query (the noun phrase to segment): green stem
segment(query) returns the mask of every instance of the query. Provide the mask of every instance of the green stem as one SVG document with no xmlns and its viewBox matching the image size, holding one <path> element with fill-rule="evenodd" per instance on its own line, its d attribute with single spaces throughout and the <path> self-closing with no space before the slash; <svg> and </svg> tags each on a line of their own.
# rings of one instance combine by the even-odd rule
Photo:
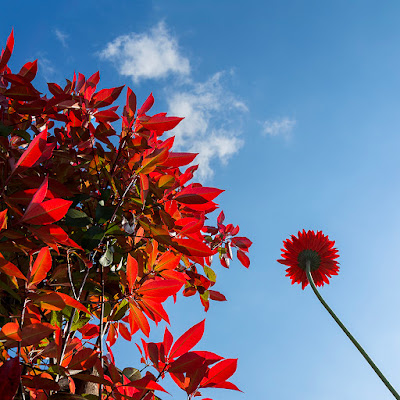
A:
<svg viewBox="0 0 400 400">
<path fill-rule="evenodd" d="M 371 367 L 379 377 L 388 389 L 397 400 L 400 400 L 400 396 L 393 387 L 388 381 L 376 365 L 361 346 L 357 341 L 351 334 L 336 315 L 324 300 L 318 291 L 313 280 L 310 269 L 311 264 L 310 260 L 306 260 L 306 270 L 307 278 L 315 294 L 321 303 L 339 326 L 354 345 L 359 351 Z"/>
</svg>

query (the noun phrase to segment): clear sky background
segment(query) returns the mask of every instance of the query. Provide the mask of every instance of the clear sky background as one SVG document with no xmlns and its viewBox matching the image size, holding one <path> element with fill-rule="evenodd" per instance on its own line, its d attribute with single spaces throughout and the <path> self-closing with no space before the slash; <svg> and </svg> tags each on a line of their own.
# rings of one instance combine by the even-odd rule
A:
<svg viewBox="0 0 400 400">
<path fill-rule="evenodd" d="M 203 395 L 218 400 L 270 399 L 281 400 L 392 399 L 391 395 L 318 302 L 309 287 L 304 291 L 285 277 L 284 266 L 277 263 L 283 240 L 301 229 L 323 230 L 339 248 L 341 271 L 320 291 L 396 388 L 400 390 L 400 259 L 400 188 L 400 5 L 399 1 L 339 0 L 331 1 L 291 0 L 113 1 L 75 1 L 5 2 L 1 7 L 0 39 L 3 47 L 11 29 L 15 29 L 16 45 L 10 65 L 16 71 L 27 61 L 39 58 L 39 72 L 35 82 L 45 92 L 45 80 L 62 84 L 77 70 L 88 76 L 100 69 L 100 88 L 128 85 L 136 92 L 140 105 L 152 91 L 156 100 L 154 111 L 187 117 L 176 130 L 176 143 L 182 151 L 199 151 L 200 170 L 197 179 L 204 184 L 227 190 L 219 198 L 229 222 L 240 225 L 242 234 L 254 242 L 251 252 L 251 268 L 247 270 L 235 261 L 227 271 L 215 263 L 218 279 L 215 289 L 227 295 L 228 303 L 213 302 L 206 316 L 206 334 L 196 349 L 213 351 L 227 358 L 239 358 L 238 369 L 232 380 L 245 392 L 203 390 Z M 174 336 L 178 336 L 205 316 L 198 298 L 179 298 L 177 304 L 168 307 Z M 114 347 L 120 366 L 137 366 L 138 354 L 134 344 L 123 341 Z M 167 385 L 175 399 L 185 399 L 184 393 Z M 159 341 L 164 329 L 153 329 L 152 338 Z"/>
</svg>

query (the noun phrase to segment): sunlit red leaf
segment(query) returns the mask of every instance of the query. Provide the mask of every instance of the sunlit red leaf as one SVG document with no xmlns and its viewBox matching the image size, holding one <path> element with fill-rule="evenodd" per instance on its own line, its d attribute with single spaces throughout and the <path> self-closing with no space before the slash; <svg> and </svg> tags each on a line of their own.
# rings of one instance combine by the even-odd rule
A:
<svg viewBox="0 0 400 400">
<path fill-rule="evenodd" d="M 225 381 L 233 375 L 236 370 L 237 366 L 237 359 L 226 359 L 221 361 L 210 369 L 208 373 L 206 378 L 203 379 L 201 383 L 201 387 L 210 387 Z"/>
<path fill-rule="evenodd" d="M 6 360 L 0 368 L 0 398 L 3 400 L 13 400 L 18 388 L 20 383 L 21 369 L 18 356 L 17 357 Z"/>
<path fill-rule="evenodd" d="M 25 215 L 28 214 L 32 207 L 41 203 L 42 203 L 46 196 L 48 189 L 48 178 L 47 175 L 43 182 L 34 194 L 30 202 L 25 211 Z"/>
<path fill-rule="evenodd" d="M 136 172 L 142 174 L 148 174 L 153 171 L 155 170 L 158 165 L 163 163 L 168 156 L 168 149 L 164 148 L 160 149 L 157 149 L 152 152 L 149 156 L 144 159 L 141 166 Z"/>
<path fill-rule="evenodd" d="M 249 268 L 250 264 L 250 260 L 249 258 L 243 251 L 239 250 L 237 252 L 237 256 L 239 260 L 242 264 L 244 266 L 247 268 Z"/>
<path fill-rule="evenodd" d="M 170 365 L 169 372 L 176 373 L 194 372 L 197 369 L 204 363 L 205 359 L 199 355 L 193 352 L 186 352 L 172 363 Z"/>
<path fill-rule="evenodd" d="M 92 98 L 93 108 L 99 108 L 111 105 L 119 96 L 124 86 L 120 86 L 122 87 L 118 87 L 107 89 L 103 89 L 96 93 Z"/>
<path fill-rule="evenodd" d="M 11 340 L 20 341 L 22 340 L 21 335 L 21 330 L 19 324 L 15 322 L 10 322 L 5 324 L 2 328 L 0 332 L 0 340 L 10 339 Z"/>
<path fill-rule="evenodd" d="M 127 93 L 127 98 L 123 113 L 124 116 L 127 120 L 129 127 L 132 125 L 136 109 L 136 96 L 132 90 L 128 86 Z"/>
<path fill-rule="evenodd" d="M 220 194 L 224 191 L 216 188 L 206 187 L 186 187 L 179 193 L 175 196 L 175 200 L 181 203 L 188 204 L 204 204 L 209 202 L 216 198 Z"/>
<path fill-rule="evenodd" d="M 87 324 L 80 328 L 79 331 L 84 339 L 90 339 L 99 335 L 100 329 L 99 331 L 99 326 L 94 324 Z"/>
<path fill-rule="evenodd" d="M 88 309 L 82 304 L 70 296 L 66 294 L 59 292 L 58 293 L 61 297 L 65 303 L 67 305 L 77 309 L 78 310 L 90 315 L 90 313 Z"/>
<path fill-rule="evenodd" d="M 35 136 L 35 137 L 13 167 L 12 172 L 14 172 L 19 167 L 30 167 L 40 158 L 42 154 L 45 149 L 47 141 L 47 128 Z"/>
<path fill-rule="evenodd" d="M 39 204 L 35 204 L 28 212 L 24 214 L 22 221 L 30 224 L 37 225 L 41 225 L 50 224 L 58 221 L 64 217 L 72 203 L 72 201 L 61 199 L 52 199 L 43 202 Z"/>
<path fill-rule="evenodd" d="M 28 289 L 35 286 L 46 278 L 48 272 L 51 268 L 52 264 L 52 260 L 49 248 L 44 246 L 40 251 L 36 258 L 29 275 L 29 282 L 27 286 Z"/>
<path fill-rule="evenodd" d="M 148 281 L 144 282 L 140 288 L 136 290 L 137 293 L 142 295 L 146 297 L 154 298 L 154 300 L 161 302 L 165 301 L 168 297 L 174 295 L 179 291 L 182 286 L 182 282 L 174 280 L 167 280 L 159 279 L 158 280 Z"/>
<path fill-rule="evenodd" d="M 135 284 L 136 279 L 138 275 L 138 264 L 135 258 L 128 254 L 127 265 L 126 269 L 127 275 L 128 284 L 130 293 L 131 293 Z"/>
<path fill-rule="evenodd" d="M 142 107 L 138 110 L 137 115 L 140 116 L 144 114 L 148 111 L 150 110 L 154 103 L 154 98 L 152 94 L 152 92 L 143 104 Z"/>
<path fill-rule="evenodd" d="M 7 213 L 8 209 L 6 209 L 0 212 L 0 231 L 7 228 Z"/>
<path fill-rule="evenodd" d="M 251 242 L 247 237 L 235 237 L 233 238 L 232 239 L 232 244 L 239 248 L 243 251 L 247 252 L 249 248 L 252 244 L 252 240 Z"/>
<path fill-rule="evenodd" d="M 184 254 L 191 256 L 205 257 L 213 255 L 216 252 L 212 250 L 204 243 L 190 238 L 185 238 L 183 239 L 176 239 L 175 241 L 178 246 L 174 246 Z"/>
<path fill-rule="evenodd" d="M 154 378 L 150 376 L 146 376 L 142 378 L 128 383 L 127 382 L 126 386 L 134 387 L 138 389 L 146 390 L 159 390 L 168 393 L 165 389 L 163 389 L 156 381 L 155 383 L 155 378 Z"/>
<path fill-rule="evenodd" d="M 19 75 L 23 77 L 29 82 L 30 82 L 35 78 L 37 71 L 37 60 L 36 60 L 32 62 L 28 62 L 23 66 L 18 74 Z"/>
<path fill-rule="evenodd" d="M 173 152 L 169 152 L 169 154 L 167 160 L 163 162 L 163 166 L 168 167 L 180 167 L 188 164 L 192 162 L 198 154 L 199 153 L 185 153 Z"/>
<path fill-rule="evenodd" d="M 176 127 L 183 118 L 176 117 L 154 116 L 150 118 L 146 121 L 140 121 L 141 125 L 145 128 L 149 130 L 160 131 L 165 132 L 163 131 L 168 131 Z"/>
<path fill-rule="evenodd" d="M 12 263 L 6 260 L 0 252 L 0 271 L 4 273 L 9 276 L 14 277 L 25 280 L 26 281 L 27 279 L 18 268 L 17 266 L 16 266 Z"/>
<path fill-rule="evenodd" d="M 6 43 L 6 47 L 2 52 L 0 59 L 0 72 L 5 68 L 11 56 L 13 50 L 14 44 L 14 37 L 13 28 L 8 38 Z"/>
<path fill-rule="evenodd" d="M 108 122 L 112 122 L 117 121 L 120 117 L 113 110 L 109 109 L 110 110 L 105 110 L 97 112 L 94 116 L 96 120 L 96 122 L 101 122 L 105 123 Z"/>
<path fill-rule="evenodd" d="M 130 315 L 133 320 L 137 325 L 142 332 L 148 337 L 150 332 L 150 327 L 146 318 L 142 311 L 137 308 L 134 304 L 130 303 L 129 305 L 130 309 Z M 135 327 L 131 327 L 131 331 L 133 332 Z"/>
<path fill-rule="evenodd" d="M 171 358 L 175 358 L 180 356 L 189 351 L 199 342 L 203 335 L 204 331 L 204 327 L 205 319 L 199 323 L 195 325 L 178 338 L 172 347 L 169 356 Z"/>
</svg>

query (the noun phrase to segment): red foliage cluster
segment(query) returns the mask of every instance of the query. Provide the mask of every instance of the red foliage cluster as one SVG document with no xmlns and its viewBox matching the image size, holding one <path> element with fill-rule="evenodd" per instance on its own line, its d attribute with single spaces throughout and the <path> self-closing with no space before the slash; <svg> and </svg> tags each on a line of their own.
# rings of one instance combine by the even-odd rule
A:
<svg viewBox="0 0 400 400">
<path fill-rule="evenodd" d="M 237 389 L 228 379 L 236 370 L 236 360 L 223 358 L 210 352 L 191 350 L 203 336 L 204 321 L 191 328 L 175 342 L 167 329 L 162 343 L 142 343 L 142 362 L 156 369 L 158 377 L 147 371 L 144 377 L 135 367 L 120 371 L 115 365 L 111 349 L 119 335 L 129 341 L 140 331 L 149 336 L 150 322 L 170 321 L 162 303 L 182 290 L 185 297 L 199 293 L 204 309 L 208 309 L 210 300 L 224 301 L 226 297 L 212 288 L 217 277 L 211 266 L 212 257 L 218 254 L 222 267 L 228 267 L 232 256 L 232 248 L 236 248 L 238 258 L 245 267 L 249 267 L 248 250 L 252 241 L 238 236 L 239 226 L 224 225 L 224 213 L 218 214 L 217 227 L 205 226 L 207 215 L 218 207 L 214 201 L 222 190 L 190 182 L 197 166 L 186 167 L 197 154 L 172 152 L 174 137 L 162 140 L 163 133 L 174 128 L 182 119 L 164 114 L 148 115 L 154 101 L 152 94 L 137 111 L 136 96 L 129 87 L 121 118 L 113 104 L 124 87 L 98 90 L 99 72 L 87 79 L 80 73 L 63 87 L 49 82 L 50 99 L 40 93 L 31 83 L 37 73 L 37 61 L 26 63 L 16 75 L 7 66 L 14 43 L 12 32 L 0 58 L 0 177 L 1 182 L 0 249 L 0 398 L 6 400 L 15 398 L 40 400 L 69 398 L 80 399 L 83 394 L 102 399 L 148 400 L 157 398 L 153 391 L 163 390 L 158 381 L 168 375 L 191 397 L 200 395 L 199 389 L 210 387 Z M 123 124 L 119 135 L 111 124 L 120 120 Z"/>
</svg>

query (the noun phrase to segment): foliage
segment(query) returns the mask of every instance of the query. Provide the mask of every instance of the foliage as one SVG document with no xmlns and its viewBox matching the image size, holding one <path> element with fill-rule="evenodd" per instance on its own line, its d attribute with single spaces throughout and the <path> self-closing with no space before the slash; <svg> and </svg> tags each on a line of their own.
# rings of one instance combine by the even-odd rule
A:
<svg viewBox="0 0 400 400">
<path fill-rule="evenodd" d="M 174 128 L 182 119 L 164 114 L 148 115 L 154 101 L 152 94 L 136 112 L 136 96 L 129 87 L 122 116 L 117 114 L 117 107 L 113 105 L 124 87 L 98 90 L 99 72 L 87 79 L 81 74 L 68 81 L 64 89 L 55 83 L 48 83 L 51 98 L 41 94 L 32 84 L 37 71 L 37 62 L 27 62 L 16 75 L 7 66 L 15 41 L 12 32 L 0 58 L 0 177 L 1 183 L 0 244 L 0 399 L 14 399 L 159 399 L 153 392 L 164 391 L 159 382 L 168 374 L 189 397 L 200 396 L 200 389 L 211 387 L 239 390 L 228 380 L 236 370 L 236 359 L 225 359 L 208 351 L 192 351 L 204 333 L 204 320 L 192 327 L 175 341 L 167 328 L 162 343 L 149 343 L 141 339 L 140 346 L 144 375 L 133 367 L 120 371 L 116 366 L 111 349 L 118 337 L 138 341 L 140 331 L 148 337 L 152 322 L 170 321 L 162 304 L 170 297 L 176 298 L 182 288 L 184 297 L 198 294 L 206 311 L 211 301 L 224 301 L 226 297 L 212 289 L 217 277 L 211 266 L 212 257 L 218 255 L 221 265 L 227 268 L 232 257 L 232 248 L 236 248 L 238 258 L 245 267 L 249 266 L 248 250 L 252 242 L 244 237 L 238 237 L 239 227 L 224 223 L 224 213 L 219 214 L 216 227 L 205 225 L 209 214 L 217 208 L 215 200 L 222 190 L 190 182 L 198 166 L 188 166 L 197 154 L 172 152 L 174 137 L 162 140 L 163 133 Z M 119 135 L 111 124 L 121 120 L 122 126 Z"/>
</svg>

